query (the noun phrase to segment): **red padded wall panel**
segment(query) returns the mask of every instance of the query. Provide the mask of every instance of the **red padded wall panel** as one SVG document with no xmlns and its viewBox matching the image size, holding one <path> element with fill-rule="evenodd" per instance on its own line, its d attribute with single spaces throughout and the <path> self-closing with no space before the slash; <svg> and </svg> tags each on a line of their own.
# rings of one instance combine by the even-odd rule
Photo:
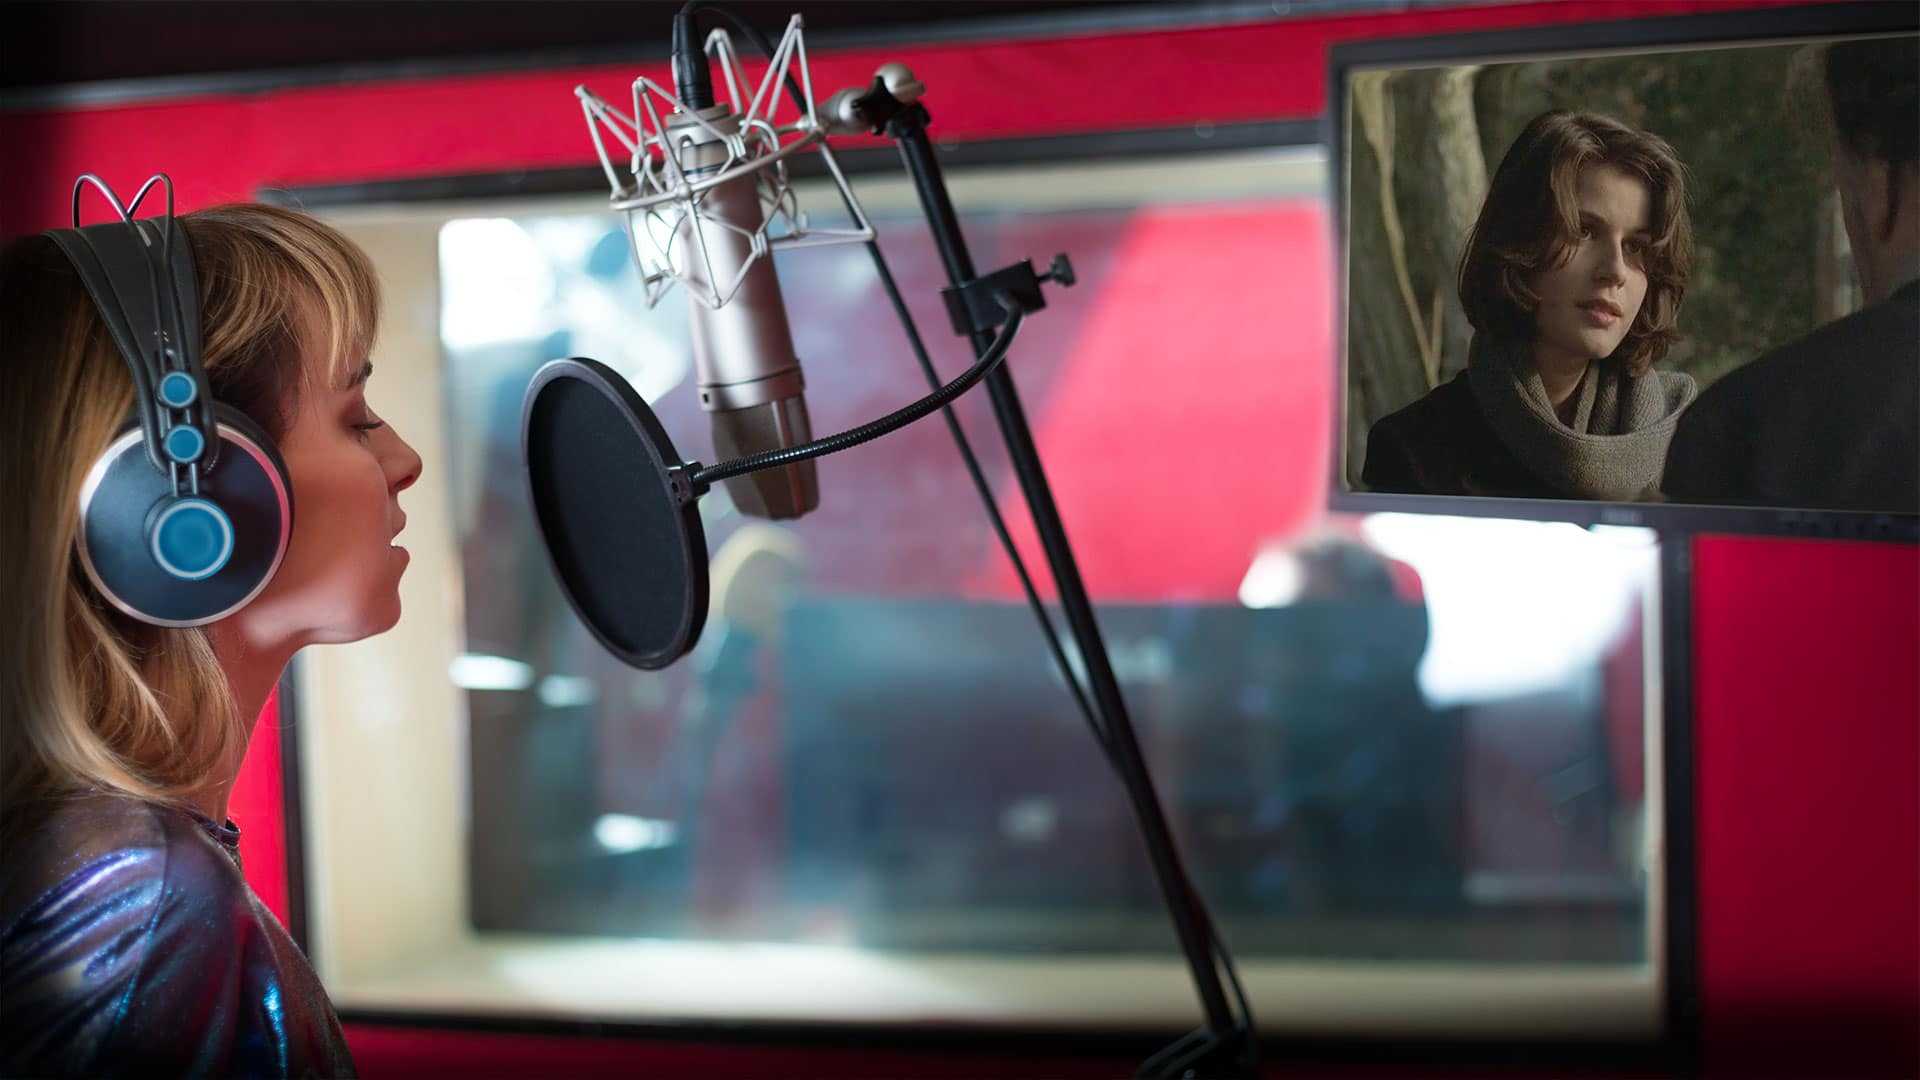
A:
<svg viewBox="0 0 1920 1080">
<path fill-rule="evenodd" d="M 1911 547 L 1707 537 L 1695 547 L 1699 934 L 1708 1064 L 1718 1075 L 1920 1074 L 1914 1026 L 1920 991 L 1920 553 Z M 613 96 L 635 70 L 621 67 L 378 82 L 122 105 L 0 113 L 0 234 L 64 224 L 69 178 L 90 169 L 125 187 L 164 167 L 180 182 L 183 209 L 249 195 L 261 187 L 592 163 L 569 89 L 582 80 Z M 1324 105 L 1325 47 L 1334 40 L 1722 9 L 1721 3 L 1582 2 L 1520 3 L 1215 28 L 861 51 L 818 58 L 822 85 L 862 82 L 880 59 L 905 59 L 932 85 L 937 136 L 960 139 L 1316 116 Z M 355 1028 L 368 1074 L 552 1075 L 626 1072 L 647 1066 L 745 1075 L 838 1073 L 853 1068 L 839 1052 L 797 1050 L 762 1058 L 731 1047 L 671 1048 Z M 250 875 L 262 897 L 286 915 L 276 718 L 268 710 L 234 798 Z M 1323 437 L 1316 428 L 1275 455 L 1292 463 L 1284 483 L 1322 484 Z M 939 1060 L 885 1058 L 880 1073 L 956 1076 Z M 1048 1063 L 992 1065 L 994 1075 L 1080 1074 Z"/>
<path fill-rule="evenodd" d="M 1920 1075 L 1920 552 L 1909 546 L 1796 542 L 1712 536 L 1696 543 L 1695 668 L 1700 945 L 1708 1061 L 1721 1076 Z"/>
</svg>

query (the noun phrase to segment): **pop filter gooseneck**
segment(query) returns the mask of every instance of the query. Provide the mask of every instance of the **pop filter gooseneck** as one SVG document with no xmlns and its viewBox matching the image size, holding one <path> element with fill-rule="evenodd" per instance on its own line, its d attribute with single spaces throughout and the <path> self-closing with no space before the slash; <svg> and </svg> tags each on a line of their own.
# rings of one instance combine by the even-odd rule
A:
<svg viewBox="0 0 1920 1080">
<path fill-rule="evenodd" d="M 708 552 L 696 501 L 714 482 L 847 449 L 882 436 L 937 411 L 974 386 L 1002 364 L 1022 322 L 1022 309 L 1009 297 L 1003 299 L 1009 317 L 991 345 L 968 370 L 934 392 L 889 415 L 837 435 L 708 467 L 682 460 L 655 414 L 623 378 L 601 362 L 583 357 L 550 361 L 533 376 L 523 403 L 521 435 L 529 497 L 555 575 L 568 602 L 596 639 L 613 655 L 633 667 L 652 671 L 668 666 L 692 648 L 705 624 L 709 599 Z"/>
</svg>

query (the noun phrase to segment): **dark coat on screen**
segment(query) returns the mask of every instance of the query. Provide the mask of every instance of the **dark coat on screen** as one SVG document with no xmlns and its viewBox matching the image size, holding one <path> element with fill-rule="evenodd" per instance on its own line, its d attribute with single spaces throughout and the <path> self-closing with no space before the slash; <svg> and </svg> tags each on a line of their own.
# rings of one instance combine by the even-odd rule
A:
<svg viewBox="0 0 1920 1080">
<path fill-rule="evenodd" d="M 1369 431 L 1361 482 L 1367 491 L 1378 492 L 1497 497 L 1566 498 L 1529 470 L 1498 436 L 1485 417 L 1464 370 L 1413 403 L 1377 421 Z"/>
<path fill-rule="evenodd" d="M 1682 419 L 1670 448 L 1664 487 L 1670 501 L 1912 513 L 1920 511 L 1920 282 L 1910 282 L 1885 300 L 1825 326 L 1730 373 L 1707 390 Z"/>
</svg>

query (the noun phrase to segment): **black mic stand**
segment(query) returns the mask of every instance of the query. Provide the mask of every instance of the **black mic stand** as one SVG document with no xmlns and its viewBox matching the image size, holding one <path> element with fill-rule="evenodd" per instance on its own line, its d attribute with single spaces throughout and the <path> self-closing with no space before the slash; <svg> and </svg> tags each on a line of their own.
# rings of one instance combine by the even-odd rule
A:
<svg viewBox="0 0 1920 1080">
<path fill-rule="evenodd" d="M 1031 514 L 1092 690 L 1092 702 L 1110 742 L 1111 757 L 1135 810 L 1152 864 L 1206 1017 L 1205 1036 L 1180 1052 L 1157 1054 L 1141 1072 L 1160 1076 L 1153 1064 L 1162 1058 L 1179 1070 L 1166 1075 L 1198 1077 L 1249 1077 L 1255 1074 L 1252 1016 L 1236 1023 L 1219 973 L 1226 956 L 1203 902 L 1188 877 L 1145 762 L 1010 371 L 1003 363 L 985 377 L 994 413 Z M 872 90 L 858 101 L 861 116 L 873 129 L 894 139 L 913 181 L 952 286 L 944 295 L 957 332 L 969 338 L 977 356 L 983 356 L 995 340 L 990 328 L 1007 316 L 995 296 L 1008 297 L 1030 311 L 1043 305 L 1038 284 L 1048 280 L 1072 285 L 1072 269 L 1062 255 L 1047 274 L 1037 276 L 1026 262 L 981 277 L 977 275 L 926 127 L 931 117 L 921 104 L 899 102 L 877 78 Z"/>
<path fill-rule="evenodd" d="M 1251 1012 L 1235 978 L 1234 987 L 1243 1018 L 1235 1021 L 1219 971 L 1224 966 L 1232 974 L 1231 960 L 1185 870 L 1146 765 L 1010 372 L 1002 361 L 988 366 L 989 353 L 1001 360 L 1023 315 L 1044 307 L 1041 283 L 1074 284 L 1072 267 L 1063 254 L 1046 274 L 1038 274 L 1024 261 L 983 276 L 977 276 L 927 130 L 930 116 L 917 100 L 921 88 L 901 64 L 887 64 L 868 90 L 828 106 L 830 113 L 895 140 L 914 183 L 951 284 L 943 293 L 955 331 L 971 340 L 977 359 L 973 375 L 984 369 L 995 415 L 1040 539 L 1091 686 L 1099 736 L 1135 810 L 1155 873 L 1204 1010 L 1206 1026 L 1150 1057 L 1139 1069 L 1141 1077 L 1255 1077 L 1257 1048 Z M 851 446 L 906 421 L 910 413 L 937 406 L 972 384 L 963 376 L 912 407 L 858 431 L 798 448 L 763 454 L 702 470 L 696 465 L 673 466 L 665 473 L 679 500 L 695 497 L 714 479 L 832 451 L 836 442 Z M 776 50 L 754 26 L 721 6 L 690 0 L 675 19 L 675 76 L 683 98 L 703 99 L 706 63 L 693 45 L 693 19 L 700 10 L 713 10 L 736 24 L 772 60 Z M 811 113 L 811 105 L 789 74 L 785 85 L 803 111 Z M 997 341 L 993 328 L 1005 323 L 1007 332 Z M 1073 686 L 1078 677 L 1068 669 L 1061 674 Z"/>
</svg>

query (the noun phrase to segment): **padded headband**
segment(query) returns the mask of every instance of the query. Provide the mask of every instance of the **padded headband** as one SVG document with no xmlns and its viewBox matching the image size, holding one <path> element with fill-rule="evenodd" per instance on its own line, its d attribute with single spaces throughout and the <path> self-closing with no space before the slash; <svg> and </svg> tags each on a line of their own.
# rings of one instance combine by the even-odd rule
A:
<svg viewBox="0 0 1920 1080">
<path fill-rule="evenodd" d="M 187 241 L 169 216 L 165 228 L 150 220 L 114 222 L 48 232 L 74 265 L 131 372 L 136 390 L 136 408 L 146 439 L 147 455 L 157 469 L 168 471 L 170 464 L 160 453 L 163 435 L 173 424 L 163 423 L 162 404 L 156 391 L 162 377 L 178 371 L 195 380 L 194 400 L 183 408 L 190 426 L 209 433 L 211 392 L 199 360 L 201 344 L 197 281 Z M 196 463 L 203 470 L 212 468 L 220 440 L 209 438 L 205 457 Z"/>
</svg>

